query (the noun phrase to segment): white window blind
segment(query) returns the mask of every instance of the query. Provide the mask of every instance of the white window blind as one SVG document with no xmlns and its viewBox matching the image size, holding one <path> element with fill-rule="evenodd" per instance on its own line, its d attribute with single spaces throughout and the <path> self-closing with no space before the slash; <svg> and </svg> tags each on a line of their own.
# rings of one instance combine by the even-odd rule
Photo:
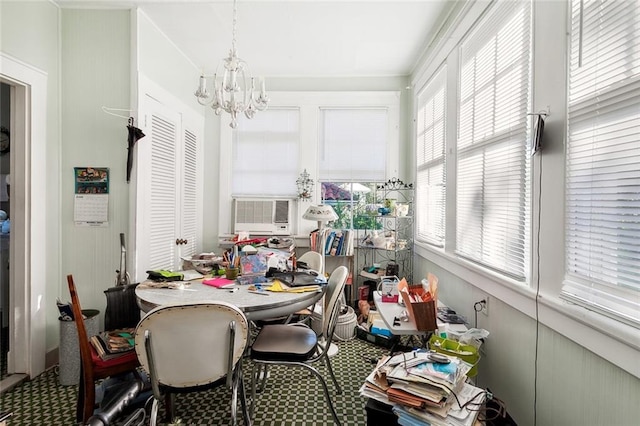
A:
<svg viewBox="0 0 640 426">
<path fill-rule="evenodd" d="M 640 328 L 640 9 L 636 1 L 601 1 L 572 1 L 568 113 L 568 131 L 566 175 L 566 277 L 562 292 L 564 298 Z"/>
<path fill-rule="evenodd" d="M 416 203 L 418 214 L 416 220 L 416 234 L 418 239 L 439 247 L 444 247 L 445 228 L 444 228 L 446 188 L 445 184 L 446 92 L 446 67 L 442 67 L 430 81 L 422 93 L 418 97 L 418 110 L 416 118 L 416 168 L 417 172 Z"/>
<path fill-rule="evenodd" d="M 385 172 L 388 137 L 388 108 L 343 108 L 337 109 L 321 108 L 319 157 L 320 165 L 320 179 L 324 181 L 381 181 L 385 179 Z"/>
<path fill-rule="evenodd" d="M 257 114 L 252 120 L 247 119 L 239 120 L 237 129 L 233 136 L 232 194 L 247 196 L 295 196 L 297 188 L 295 183 L 298 176 L 299 166 L 299 151 L 300 137 L 299 108 L 272 108 Z"/>
<path fill-rule="evenodd" d="M 456 239 L 456 252 L 461 256 L 519 280 L 524 280 L 528 271 L 528 229 L 529 217 L 527 136 L 529 120 L 527 116 L 530 96 L 530 53 L 531 49 L 530 2 L 497 2 L 463 41 L 460 48 L 460 97 L 457 152 Z"/>
</svg>

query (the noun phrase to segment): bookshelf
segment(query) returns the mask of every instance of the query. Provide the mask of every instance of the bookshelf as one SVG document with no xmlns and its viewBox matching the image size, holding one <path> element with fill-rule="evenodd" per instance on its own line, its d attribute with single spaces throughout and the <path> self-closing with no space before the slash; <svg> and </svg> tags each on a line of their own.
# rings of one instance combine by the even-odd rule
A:
<svg viewBox="0 0 640 426">
<path fill-rule="evenodd" d="M 400 278 L 406 278 L 409 283 L 413 282 L 414 192 L 413 184 L 406 183 L 396 178 L 393 178 L 376 186 L 376 199 L 380 206 L 377 211 L 369 213 L 371 217 L 371 227 L 363 232 L 357 242 L 358 258 L 358 287 L 368 280 L 379 282 L 379 278 L 386 275 L 396 275 Z"/>
<path fill-rule="evenodd" d="M 345 229 L 322 228 L 324 229 L 312 231 L 309 237 L 309 249 L 320 253 L 324 256 L 325 272 L 329 273 L 338 266 L 345 264 L 349 270 L 349 277 L 347 281 L 346 292 L 347 303 L 351 305 L 355 299 L 354 280 L 353 276 L 354 272 L 355 230 Z"/>
</svg>

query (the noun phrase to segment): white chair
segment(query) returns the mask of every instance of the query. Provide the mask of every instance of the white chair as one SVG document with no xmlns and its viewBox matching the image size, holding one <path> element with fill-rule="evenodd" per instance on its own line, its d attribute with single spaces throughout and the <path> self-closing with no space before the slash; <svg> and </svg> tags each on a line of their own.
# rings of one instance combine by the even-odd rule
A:
<svg viewBox="0 0 640 426">
<path fill-rule="evenodd" d="M 297 262 L 304 262 L 308 268 L 319 273 L 323 270 L 323 266 L 324 260 L 323 256 L 319 253 L 313 250 L 309 250 L 301 255 L 297 260 Z"/>
<path fill-rule="evenodd" d="M 325 398 L 333 416 L 334 421 L 337 425 L 341 425 L 331 399 L 326 382 L 318 370 L 312 365 L 316 362 L 324 362 L 330 374 L 338 394 L 342 392 L 335 376 L 328 356 L 328 352 L 340 310 L 340 296 L 343 292 L 348 274 L 348 269 L 344 266 L 340 266 L 331 273 L 324 298 L 325 302 L 322 329 L 321 335 L 317 335 L 312 329 L 302 323 L 266 325 L 262 328 L 251 346 L 251 358 L 254 363 L 252 374 L 252 399 L 250 412 L 251 416 L 255 405 L 258 376 L 262 375 L 263 381 L 266 375 L 260 372 L 270 365 L 283 365 L 289 367 L 301 367 L 311 372 L 321 383 Z M 264 380 L 261 386 L 261 391 L 264 387 Z"/>
<path fill-rule="evenodd" d="M 242 375 L 242 358 L 247 345 L 249 330 L 248 322 L 242 311 L 229 303 L 212 301 L 181 305 L 167 305 L 158 307 L 150 311 L 137 326 L 135 340 L 135 350 L 141 365 L 150 377 L 154 397 L 151 413 L 150 425 L 156 425 L 158 406 L 164 394 L 168 420 L 172 420 L 172 393 L 194 392 L 210 388 L 221 383 L 226 375 L 226 385 L 231 388 L 231 424 L 237 425 L 237 400 L 239 392 L 246 424 L 250 424 Z"/>
</svg>

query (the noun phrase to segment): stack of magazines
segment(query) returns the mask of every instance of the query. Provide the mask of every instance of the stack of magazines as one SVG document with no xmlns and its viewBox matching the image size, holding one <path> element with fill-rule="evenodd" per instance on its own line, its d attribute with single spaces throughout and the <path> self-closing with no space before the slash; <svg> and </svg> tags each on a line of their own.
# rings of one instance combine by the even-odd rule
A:
<svg viewBox="0 0 640 426">
<path fill-rule="evenodd" d="M 485 391 L 467 383 L 466 376 L 472 366 L 458 358 L 439 354 L 435 356 L 428 351 L 412 351 L 393 356 L 386 356 L 380 359 L 376 368 L 366 379 L 360 390 L 361 395 L 393 406 L 400 425 L 420 425 L 427 424 L 435 426 L 441 425 L 470 426 L 476 421 L 479 407 L 484 401 Z"/>
<path fill-rule="evenodd" d="M 96 335 L 91 337 L 90 341 L 101 359 L 106 360 L 116 357 L 123 353 L 134 349 L 134 328 L 125 328 L 117 330 L 101 332 Z"/>
</svg>

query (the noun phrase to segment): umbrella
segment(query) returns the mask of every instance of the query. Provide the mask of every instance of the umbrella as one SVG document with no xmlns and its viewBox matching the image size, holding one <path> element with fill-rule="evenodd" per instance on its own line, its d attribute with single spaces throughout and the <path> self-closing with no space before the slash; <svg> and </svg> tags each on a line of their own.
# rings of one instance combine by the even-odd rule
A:
<svg viewBox="0 0 640 426">
<path fill-rule="evenodd" d="M 134 126 L 134 118 L 130 117 L 128 121 L 127 130 L 128 128 L 128 144 L 127 167 L 127 174 L 126 179 L 127 183 L 130 182 L 130 177 L 133 164 L 133 147 L 137 141 L 145 136 L 141 129 Z"/>
</svg>

